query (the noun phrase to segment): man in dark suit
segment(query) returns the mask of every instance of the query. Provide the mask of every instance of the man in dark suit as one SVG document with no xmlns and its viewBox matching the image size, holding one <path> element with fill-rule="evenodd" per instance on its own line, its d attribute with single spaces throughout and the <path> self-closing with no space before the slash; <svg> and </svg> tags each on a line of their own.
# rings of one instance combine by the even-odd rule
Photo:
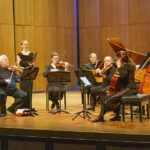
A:
<svg viewBox="0 0 150 150">
<path fill-rule="evenodd" d="M 15 71 L 10 72 L 8 69 L 9 63 L 9 61 L 6 55 L 1 55 L 0 58 L 0 117 L 2 117 L 6 116 L 6 102 L 7 96 L 11 96 L 15 98 L 15 101 L 7 110 L 12 113 L 15 113 L 16 110 L 20 108 L 22 108 L 22 106 L 24 102 L 23 98 L 28 94 L 20 89 L 16 88 L 16 81 L 20 80 L 19 79 L 18 75 L 15 72 Z"/>
</svg>

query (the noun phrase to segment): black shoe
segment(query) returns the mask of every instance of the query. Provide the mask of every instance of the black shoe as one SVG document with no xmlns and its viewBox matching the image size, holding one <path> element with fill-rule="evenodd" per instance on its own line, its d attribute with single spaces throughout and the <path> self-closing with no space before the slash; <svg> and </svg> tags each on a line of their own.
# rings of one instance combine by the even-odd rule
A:
<svg viewBox="0 0 150 150">
<path fill-rule="evenodd" d="M 51 106 L 51 109 L 55 109 L 54 108 L 56 104 L 54 101 Z"/>
<path fill-rule="evenodd" d="M 100 122 L 104 122 L 105 121 L 103 117 L 98 117 L 95 119 L 90 121 L 93 123 Z"/>
<path fill-rule="evenodd" d="M 121 119 L 120 115 L 118 115 L 110 119 L 110 121 L 121 121 Z"/>
<path fill-rule="evenodd" d="M 15 110 L 12 108 L 10 107 L 6 110 L 13 114 L 15 113 Z"/>
<path fill-rule="evenodd" d="M 95 107 L 91 107 L 93 106 L 89 107 L 86 109 L 89 110 L 95 111 Z"/>
<path fill-rule="evenodd" d="M 58 102 L 56 102 L 56 105 L 57 111 L 60 111 L 60 107 Z"/>
<path fill-rule="evenodd" d="M 0 117 L 5 117 L 7 115 L 5 111 L 4 113 L 2 113 L 1 112 Z"/>
</svg>

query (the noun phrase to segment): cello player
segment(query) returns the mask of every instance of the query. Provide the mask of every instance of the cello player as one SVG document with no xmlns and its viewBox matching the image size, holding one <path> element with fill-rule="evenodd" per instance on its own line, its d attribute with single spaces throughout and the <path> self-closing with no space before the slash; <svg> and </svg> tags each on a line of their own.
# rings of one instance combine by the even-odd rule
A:
<svg viewBox="0 0 150 150">
<path fill-rule="evenodd" d="M 106 112 L 114 110 L 115 116 L 109 120 L 114 121 L 120 121 L 121 119 L 120 114 L 119 116 L 120 108 L 120 101 L 121 97 L 126 96 L 133 95 L 137 94 L 137 87 L 135 82 L 134 75 L 135 66 L 132 64 L 131 63 L 129 58 L 125 51 L 118 51 L 120 52 L 116 53 L 116 62 L 117 68 L 119 72 L 120 77 L 121 85 L 120 91 L 119 91 L 115 93 L 105 97 L 101 105 L 101 109 L 100 113 L 97 118 L 91 121 L 94 122 L 104 122 L 104 116 Z"/>
</svg>

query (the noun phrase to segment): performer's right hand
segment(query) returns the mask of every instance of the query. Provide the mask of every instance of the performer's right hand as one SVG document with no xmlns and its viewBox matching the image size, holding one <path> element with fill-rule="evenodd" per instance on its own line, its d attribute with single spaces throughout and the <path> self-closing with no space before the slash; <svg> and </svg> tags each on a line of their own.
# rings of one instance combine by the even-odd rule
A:
<svg viewBox="0 0 150 150">
<path fill-rule="evenodd" d="M 136 70 L 139 70 L 140 66 L 141 65 L 136 65 Z"/>
<path fill-rule="evenodd" d="M 10 85 L 11 81 L 10 79 L 6 79 L 5 81 L 8 85 L 9 83 Z"/>
</svg>

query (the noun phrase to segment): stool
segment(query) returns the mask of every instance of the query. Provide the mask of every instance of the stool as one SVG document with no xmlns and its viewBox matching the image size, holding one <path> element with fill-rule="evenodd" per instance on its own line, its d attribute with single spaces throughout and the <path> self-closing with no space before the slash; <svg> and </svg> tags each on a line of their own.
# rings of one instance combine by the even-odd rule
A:
<svg viewBox="0 0 150 150">
<path fill-rule="evenodd" d="M 125 96 L 121 98 L 122 112 L 123 110 L 122 115 L 123 121 L 125 121 L 125 105 L 129 105 L 130 107 L 131 116 L 131 120 L 133 120 L 133 106 L 138 106 L 139 110 L 140 120 L 141 123 L 142 121 L 142 104 L 144 103 L 146 104 L 147 112 L 147 119 L 149 119 L 149 107 L 150 99 L 150 95 L 146 94 L 136 94 L 138 95 Z"/>
</svg>

